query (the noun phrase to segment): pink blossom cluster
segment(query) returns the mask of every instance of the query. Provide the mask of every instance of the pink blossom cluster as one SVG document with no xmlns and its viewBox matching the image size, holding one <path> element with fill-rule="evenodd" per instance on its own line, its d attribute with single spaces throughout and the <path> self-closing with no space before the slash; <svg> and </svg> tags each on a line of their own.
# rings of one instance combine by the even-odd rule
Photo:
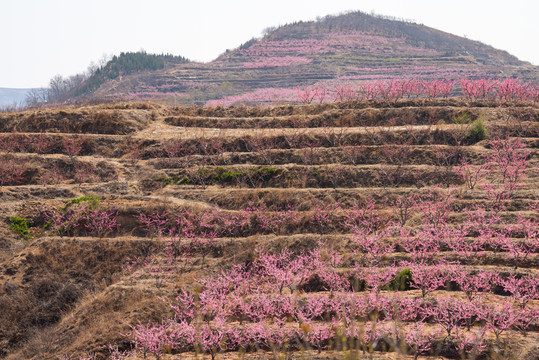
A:
<svg viewBox="0 0 539 360">
<path fill-rule="evenodd" d="M 259 206 L 250 205 L 236 212 L 223 211 L 217 208 L 196 213 L 189 209 L 183 209 L 178 213 L 139 213 L 139 220 L 147 230 L 157 235 L 163 234 L 190 238 L 210 234 L 219 237 L 229 237 L 248 236 L 259 232 L 279 235 L 297 228 L 299 224 L 306 224 L 321 234 L 336 231 L 352 233 L 359 250 L 374 261 L 379 260 L 386 254 L 394 251 L 396 246 L 419 259 L 433 258 L 439 251 L 446 250 L 453 251 L 468 261 L 480 258 L 484 251 L 506 252 L 516 268 L 531 255 L 539 251 L 536 231 L 530 230 L 537 228 L 537 219 L 520 217 L 515 225 L 507 224 L 500 229 L 501 219 L 499 215 L 525 175 L 530 152 L 520 141 L 508 139 L 493 139 L 490 144 L 491 151 L 479 165 L 471 165 L 463 159 L 456 166 L 455 176 L 461 176 L 466 187 L 473 191 L 477 186 L 485 190 L 484 204 L 460 209 L 468 215 L 458 227 L 451 224 L 450 219 L 454 198 L 451 192 L 446 193 L 436 188 L 428 193 L 420 195 L 412 193 L 390 204 L 394 218 L 384 220 L 386 226 L 382 232 L 377 227 L 383 222 L 376 215 L 372 199 L 364 204 L 344 208 L 337 204 L 324 206 L 315 204 L 313 211 L 299 212 L 291 206 L 275 211 Z M 398 165 L 407 152 L 401 145 L 382 149 L 391 163 Z M 423 225 L 412 230 L 404 228 L 412 213 L 422 213 Z M 397 235 L 400 240 L 389 244 L 385 239 Z M 338 134 L 333 134 L 334 141 L 338 141 Z M 495 174 L 496 182 L 488 181 Z M 311 153 L 305 152 L 306 162 Z M 254 148 L 256 141 L 249 145 Z"/>
<path fill-rule="evenodd" d="M 324 40 L 312 39 L 302 39 L 300 40 L 293 40 L 271 41 L 266 40 L 255 43 L 255 44 L 247 49 L 243 49 L 239 50 L 239 54 L 248 57 L 273 56 L 285 53 L 298 54 L 317 54 L 330 52 L 333 51 L 331 41 L 328 39 Z"/>
<path fill-rule="evenodd" d="M 414 356 L 427 355 L 440 344 L 464 357 L 481 356 L 500 348 L 503 334 L 512 331 L 525 332 L 535 328 L 538 322 L 539 278 L 536 274 L 518 270 L 527 257 L 536 255 L 539 250 L 539 223 L 523 211 L 513 225 L 502 221 L 506 203 L 523 178 L 530 153 L 521 142 L 509 139 L 493 139 L 483 164 L 473 166 L 464 162 L 454 166 L 466 168 L 465 176 L 473 176 L 474 187 L 486 189 L 483 201 L 464 208 L 455 201 L 454 190 L 433 189 L 428 192 L 410 192 L 388 202 L 389 211 L 381 211 L 381 204 L 372 199 L 350 207 L 334 204 L 315 203 L 312 212 L 301 214 L 290 206 L 274 211 L 253 204 L 235 213 L 218 210 L 195 212 L 185 209 L 179 215 L 160 212 L 138 214 L 145 228 L 157 235 L 172 235 L 161 256 L 128 262 L 126 269 L 135 277 L 151 275 L 160 281 L 185 268 L 195 252 L 204 252 L 218 236 L 239 237 L 249 226 L 277 235 L 300 224 L 310 224 L 320 233 L 338 231 L 349 236 L 349 244 L 341 249 L 322 240 L 314 249 L 293 251 L 287 248 L 273 253 L 258 247 L 250 262 L 234 265 L 211 277 L 197 280 L 202 289 L 195 292 L 182 291 L 173 301 L 166 300 L 172 312 L 171 317 L 159 323 L 152 322 L 133 325 L 129 335 L 133 344 L 140 353 L 161 356 L 165 350 L 175 353 L 198 351 L 214 357 L 220 352 L 268 350 L 278 353 L 286 348 L 331 349 L 336 340 L 352 341 L 366 352 L 390 345 Z M 503 252 L 514 267 L 480 270 L 468 265 L 477 263 L 486 251 Z M 393 163 L 399 163 L 398 154 L 406 153 L 390 148 L 385 151 Z M 456 205 L 465 216 L 456 225 L 453 218 Z M 416 223 L 412 229 L 406 225 L 413 215 Z M 488 338 L 491 333 L 497 339 L 495 344 Z M 331 137 L 338 144 L 338 133 Z M 537 209 L 537 205 L 532 203 L 530 209 Z"/>
<path fill-rule="evenodd" d="M 313 88 L 309 87 L 297 90 L 299 102 L 308 103 L 315 98 L 307 95 L 317 91 L 321 87 L 325 87 L 326 93 L 333 94 L 332 101 L 345 101 L 361 99 L 373 99 L 396 100 L 406 98 L 446 98 L 455 94 L 459 89 L 456 85 L 460 85 L 460 90 L 463 94 L 465 99 L 472 100 L 495 100 L 500 102 L 517 101 L 526 101 L 535 102 L 539 101 L 539 85 L 510 78 L 503 80 L 488 79 L 472 80 L 465 79 L 455 80 L 446 79 L 436 80 L 395 79 L 365 82 L 356 85 L 349 83 L 338 83 L 328 91 L 326 85 L 318 85 Z M 332 98 L 329 96 L 324 96 L 323 100 Z"/>
<path fill-rule="evenodd" d="M 304 155 L 307 150 L 312 152 L 320 158 L 326 148 L 334 148 L 343 155 L 341 162 L 356 165 L 358 160 L 367 155 L 367 145 L 370 140 L 376 144 L 384 140 L 375 133 L 368 133 L 373 138 L 365 140 L 343 127 L 336 128 L 330 123 L 322 123 L 318 134 L 311 135 L 307 133 L 306 125 L 292 122 L 286 124 L 289 128 L 269 134 L 256 130 L 247 135 L 231 140 L 223 139 L 219 136 L 205 136 L 189 139 L 176 137 L 164 140 L 150 151 L 144 151 L 147 156 L 160 159 L 160 163 L 166 167 L 172 165 L 177 161 L 183 160 L 187 162 L 192 159 L 192 155 L 202 155 L 206 157 L 203 161 L 198 162 L 203 165 L 209 163 L 217 166 L 217 160 L 226 161 L 225 153 L 259 153 L 269 165 L 276 161 L 270 157 L 275 157 L 278 153 L 273 150 L 298 149 L 303 151 L 299 154 Z M 412 144 L 420 142 L 431 133 L 431 129 L 429 128 L 420 134 L 424 137 L 419 137 L 414 133 L 398 134 L 403 137 L 394 146 L 394 154 L 387 153 L 390 146 L 382 146 L 384 161 L 394 163 L 398 162 L 406 163 L 406 154 L 410 152 Z M 317 92 L 313 90 L 300 94 L 316 100 L 319 94 L 325 95 L 325 91 Z M 459 134 L 455 131 L 450 134 L 450 141 Z M 226 127 L 230 125 L 225 119 L 220 125 Z M 162 161 L 168 158 L 174 161 Z M 188 127 L 188 122 L 181 124 Z"/>
<path fill-rule="evenodd" d="M 484 333 L 489 331 L 498 334 L 513 328 L 527 329 L 539 319 L 538 309 L 524 306 L 516 308 L 505 300 L 493 306 L 470 297 L 466 301 L 444 295 L 428 299 L 407 297 L 396 293 L 381 293 L 381 285 L 373 286 L 367 294 L 358 294 L 350 284 L 355 282 L 337 270 L 342 265 L 341 256 L 324 247 L 295 255 L 288 250 L 275 254 L 260 252 L 258 258 L 248 266 L 237 265 L 217 276 L 200 280 L 205 289 L 197 294 L 198 302 L 191 293 L 183 291 L 170 305 L 174 315 L 162 323 L 150 323 L 133 326 L 131 336 L 134 345 L 142 352 L 160 355 L 166 345 L 176 353 L 198 349 L 214 357 L 217 352 L 263 348 L 280 351 L 285 344 L 292 344 L 295 338 L 306 346 L 321 350 L 340 334 L 370 346 L 386 337 L 395 338 L 394 321 L 414 322 L 407 340 L 412 352 L 427 351 L 443 330 L 457 348 L 465 343 L 463 353 L 471 352 L 474 342 L 469 339 L 472 327 Z M 402 264 L 411 267 L 413 282 L 434 291 L 448 282 L 471 276 L 479 280 L 467 285 L 472 293 L 482 293 L 501 283 L 516 298 L 523 298 L 511 285 L 519 281 L 532 281 L 531 286 L 516 286 L 529 297 L 536 299 L 539 279 L 529 276 L 524 278 L 510 277 L 505 281 L 495 271 L 475 274 L 450 265 L 432 265 L 436 271 L 419 271 L 416 264 Z M 381 273 L 396 274 L 397 269 L 369 268 L 363 269 L 358 280 L 370 284 L 379 283 Z M 305 293 L 312 278 L 318 279 L 320 289 L 331 293 Z M 422 331 L 427 325 L 439 331 L 430 336 Z M 289 326 L 289 318 L 301 326 Z M 386 285 L 392 277 L 384 276 Z"/>
<path fill-rule="evenodd" d="M 539 85 L 512 78 L 508 78 L 503 80 L 489 79 L 481 79 L 477 80 L 465 79 L 460 80 L 462 91 L 466 99 L 474 100 L 477 99 L 491 99 L 505 102 L 518 100 L 519 101 L 531 101 L 535 102 L 539 101 Z"/>
<path fill-rule="evenodd" d="M 53 135 L 42 133 L 38 135 L 20 134 L 15 132 L 8 135 L 0 136 L 0 150 L 12 153 L 12 152 L 31 153 L 45 154 L 58 151 L 71 157 L 78 156 L 84 148 L 86 141 L 85 137 L 76 135 L 74 136 L 64 136 L 60 141 L 60 138 Z"/>
<path fill-rule="evenodd" d="M 443 69 L 442 68 L 433 66 L 413 66 L 391 67 L 376 67 L 378 68 L 360 67 L 362 68 L 350 66 L 346 68 L 347 70 L 361 72 L 385 72 L 385 73 L 393 71 L 401 71 L 406 70 L 407 72 L 426 71 L 433 71 L 437 72 Z"/>
<path fill-rule="evenodd" d="M 283 40 L 262 40 L 255 43 L 248 48 L 239 50 L 239 54 L 246 57 L 273 56 L 284 54 L 308 54 L 343 53 L 349 51 L 362 52 L 371 56 L 374 53 L 383 54 L 400 53 L 404 52 L 414 54 L 437 54 L 435 50 L 412 46 L 406 43 L 404 38 L 397 38 L 387 37 L 356 31 L 348 32 L 334 32 L 318 38 Z"/>
<path fill-rule="evenodd" d="M 71 207 L 60 211 L 52 210 L 42 210 L 46 223 L 46 227 L 54 233 L 62 236 L 78 232 L 94 235 L 102 237 L 112 232 L 119 226 L 118 221 L 118 210 L 113 210 L 103 211 L 97 210 L 81 205 L 82 206 Z"/>
<path fill-rule="evenodd" d="M 479 78 L 487 76 L 487 71 L 483 69 L 472 67 L 463 67 L 459 68 L 428 66 L 402 66 L 400 67 L 364 67 L 360 68 L 356 67 L 346 67 L 346 70 L 356 73 L 352 75 L 345 75 L 337 79 L 343 79 L 343 80 L 349 77 L 349 79 L 364 79 L 368 81 L 369 77 L 382 76 L 386 79 L 392 76 L 396 78 L 398 77 L 410 79 L 424 79 L 422 80 L 433 78 L 439 79 L 448 78 Z"/>
<path fill-rule="evenodd" d="M 214 87 L 218 86 L 214 83 L 207 82 L 187 81 L 179 81 L 181 82 L 166 83 L 155 85 L 147 85 L 141 86 L 141 89 L 146 91 L 140 93 L 157 92 L 168 94 L 174 93 L 176 94 L 179 92 L 173 91 L 166 91 L 168 90 L 172 90 L 183 87 L 189 88 L 189 89 L 205 87 Z"/>
<path fill-rule="evenodd" d="M 12 133 L 12 134 L 0 136 L 0 150 L 11 153 L 12 152 L 26 152 L 30 153 L 33 152 L 43 154 L 51 150 L 54 146 L 58 146 L 53 138 L 43 133 L 36 135 L 31 135 Z"/>
<path fill-rule="evenodd" d="M 27 167 L 27 163 L 13 160 L 0 159 L 0 186 L 9 185 L 17 185 L 22 183 L 24 179 L 24 174 Z"/>
<path fill-rule="evenodd" d="M 138 219 L 150 233 L 159 236 L 176 236 L 187 238 L 241 237 L 259 233 L 280 235 L 296 228 L 300 224 L 309 224 L 313 230 L 322 234 L 336 230 L 351 232 L 353 244 L 368 264 L 381 262 L 385 254 L 394 252 L 397 246 L 417 259 L 431 259 L 444 249 L 452 251 L 469 261 L 480 258 L 486 250 L 507 253 L 507 259 L 517 266 L 530 256 L 539 252 L 539 245 L 535 229 L 539 225 L 536 220 L 520 218 L 518 224 L 506 225 L 504 229 L 499 229 L 500 218 L 494 214 L 485 212 L 484 208 L 463 209 L 469 215 L 459 227 L 452 226 L 449 221 L 451 198 L 440 201 L 440 194 L 433 193 L 431 198 L 419 197 L 412 199 L 407 208 L 401 203 L 394 205 L 395 218 L 391 222 L 385 221 L 388 226 L 381 231 L 375 227 L 372 201 L 363 206 L 357 206 L 344 209 L 338 206 L 315 206 L 312 212 L 300 213 L 292 208 L 282 211 L 269 211 L 260 206 L 256 207 L 250 206 L 235 213 L 216 209 L 195 213 L 188 209 L 182 209 L 180 213 L 175 214 L 165 212 L 139 213 Z M 411 213 L 422 213 L 425 220 L 423 226 L 415 230 L 399 229 L 411 215 L 402 215 L 405 210 Z M 474 241 L 469 240 L 477 231 L 479 224 L 481 231 L 480 236 Z M 396 242 L 389 242 L 385 239 L 398 234 L 400 240 Z M 377 219 L 378 225 L 383 221 Z"/>
<path fill-rule="evenodd" d="M 134 101 L 139 101 L 137 100 L 144 101 L 150 99 L 154 99 L 170 97 L 177 97 L 186 95 L 188 93 L 182 92 L 162 92 L 142 91 L 136 92 L 130 92 L 123 97 L 127 100 Z"/>
<path fill-rule="evenodd" d="M 82 150 L 85 141 L 84 138 L 79 137 L 75 136 L 76 137 L 64 137 L 62 141 L 64 153 L 70 156 L 71 157 L 78 156 Z"/>
<path fill-rule="evenodd" d="M 311 63 L 312 59 L 306 57 L 292 56 L 284 56 L 280 57 L 268 57 L 256 58 L 250 62 L 246 62 L 242 65 L 246 68 L 256 68 L 279 67 L 284 67 Z"/>
<path fill-rule="evenodd" d="M 265 104 L 272 104 L 282 102 L 291 102 L 295 100 L 296 93 L 294 89 L 282 88 L 261 88 L 250 92 L 239 95 L 229 96 L 215 100 L 210 100 L 205 103 L 206 107 L 215 106 L 228 106 L 240 104 L 256 104 L 260 105 Z"/>
</svg>

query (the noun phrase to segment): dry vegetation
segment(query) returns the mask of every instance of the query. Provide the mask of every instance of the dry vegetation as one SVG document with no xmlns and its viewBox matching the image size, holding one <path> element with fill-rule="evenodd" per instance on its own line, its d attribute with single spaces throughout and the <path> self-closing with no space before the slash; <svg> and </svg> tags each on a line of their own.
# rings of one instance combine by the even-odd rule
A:
<svg viewBox="0 0 539 360">
<path fill-rule="evenodd" d="M 509 197 L 501 199 L 500 227 L 516 224 L 524 218 L 537 222 L 538 182 L 539 110 L 528 103 L 501 106 L 485 101 L 469 102 L 451 99 L 431 101 L 421 100 L 396 102 L 366 101 L 297 106 L 208 108 L 139 103 L 120 103 L 0 114 L 0 163 L 2 167 L 0 199 L 0 359 L 55 359 L 67 353 L 77 357 L 93 352 L 99 358 L 110 358 L 109 344 L 125 351 L 132 349 L 129 325 L 166 320 L 172 311 L 162 298 L 174 299 L 181 291 L 201 292 L 201 280 L 236 265 L 255 262 L 261 248 L 268 252 L 314 250 L 322 239 L 344 254 L 354 254 L 353 231 L 341 221 L 345 214 L 374 202 L 376 216 L 388 223 L 398 218 L 392 204 L 409 196 L 428 197 L 435 191 L 453 197 L 447 216 L 451 225 L 463 224 L 474 205 L 490 205 L 482 181 L 500 185 L 500 174 L 492 170 L 472 189 L 456 173 L 462 159 L 478 168 L 492 152 L 492 139 L 517 139 L 528 148 L 527 166 Z M 174 220 L 208 213 L 224 218 L 242 213 L 249 205 L 254 210 L 247 215 L 249 223 L 234 231 L 222 224 L 214 226 L 216 233 L 205 245 L 191 248 L 188 258 L 177 262 L 174 269 L 151 270 L 151 262 L 163 258 L 168 239 L 164 233 Z M 364 355 L 362 350 L 323 343 L 322 352 L 295 346 L 275 352 L 268 346 L 244 353 L 219 351 L 217 358 L 360 358 L 364 356 L 375 359 L 414 358 L 411 350 L 383 352 L 381 345 L 370 355 Z M 482 257 L 471 258 L 450 249 L 439 249 L 449 260 L 459 260 L 467 269 L 538 275 L 539 256 L 535 251 L 519 262 L 517 271 L 509 254 L 486 248 Z M 499 348 L 492 335 L 485 337 L 488 350 L 478 358 L 538 359 L 539 337 L 537 322 L 523 332 L 513 328 L 502 334 L 504 347 Z M 263 214 L 280 214 L 292 210 L 295 220 L 262 227 L 254 221 Z M 398 245 L 393 251 L 383 255 L 376 266 L 414 257 Z M 422 226 L 426 214 L 412 207 L 404 225 L 413 232 Z M 437 358 L 461 358 L 457 352 L 439 339 L 431 352 Z M 491 304 L 510 297 L 500 289 L 484 295 L 482 301 Z M 328 209 L 331 225 L 322 226 L 311 219 L 321 209 Z M 141 215 L 167 218 L 160 226 L 145 224 Z M 194 357 L 196 352 L 190 351 L 162 356 L 163 360 Z M 464 294 L 449 288 L 433 290 L 431 297 L 448 293 L 456 298 Z M 27 220 L 28 234 L 12 225 L 15 217 Z M 421 297 L 421 290 L 402 291 L 407 297 Z M 102 216 L 101 229 L 87 214 Z M 322 291 L 310 278 L 309 293 Z M 533 299 L 527 307 L 538 310 L 539 302 Z M 106 225 L 107 215 L 117 223 Z M 388 235 L 384 241 L 399 241 Z M 139 259 L 130 272 L 125 270 Z M 364 285 L 358 292 L 369 293 Z"/>
</svg>

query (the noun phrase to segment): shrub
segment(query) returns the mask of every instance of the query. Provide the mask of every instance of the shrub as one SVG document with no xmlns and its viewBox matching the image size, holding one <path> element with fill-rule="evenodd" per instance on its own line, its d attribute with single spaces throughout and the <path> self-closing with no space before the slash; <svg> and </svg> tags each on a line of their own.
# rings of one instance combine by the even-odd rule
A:
<svg viewBox="0 0 539 360">
<path fill-rule="evenodd" d="M 234 183 L 243 179 L 250 179 L 252 182 L 259 183 L 268 181 L 279 173 L 278 169 L 271 167 L 262 167 L 236 171 L 232 170 L 227 170 L 223 167 L 217 167 L 215 168 L 199 168 L 185 175 L 174 174 L 170 176 L 163 176 L 162 180 L 165 185 L 169 185 L 173 184 L 184 185 L 190 184 L 207 186 L 213 184 L 229 184 Z"/>
<path fill-rule="evenodd" d="M 474 143 L 478 142 L 487 138 L 487 130 L 481 118 L 477 118 L 471 125 L 469 129 L 468 136 L 468 140 L 473 143 Z"/>
<path fill-rule="evenodd" d="M 170 182 L 168 184 L 176 183 L 180 185 L 185 185 L 190 183 L 190 181 L 188 177 L 187 176 L 183 176 L 180 180 L 179 177 L 177 174 L 175 174 L 170 178 Z"/>
<path fill-rule="evenodd" d="M 97 196 L 93 195 L 88 195 L 70 200 L 63 206 L 62 210 L 65 210 L 71 206 L 75 204 L 87 203 L 86 207 L 89 209 L 96 209 L 99 204 L 101 200 L 102 199 Z"/>
<path fill-rule="evenodd" d="M 405 291 L 410 290 L 410 283 L 412 279 L 412 274 L 410 270 L 406 268 L 396 274 L 395 277 L 383 290 Z"/>
<path fill-rule="evenodd" d="M 468 124 L 471 122 L 471 118 L 470 114 L 465 112 L 454 117 L 452 121 L 453 121 L 454 124 Z"/>
<path fill-rule="evenodd" d="M 29 228 L 27 220 L 23 218 L 15 217 L 17 216 L 12 216 L 9 228 L 19 234 L 23 239 L 27 240 L 32 236 L 29 232 Z"/>
<path fill-rule="evenodd" d="M 239 171 L 226 171 L 218 175 L 217 175 L 213 178 L 217 181 L 227 183 L 231 183 L 235 181 L 236 181 L 236 179 L 242 175 L 243 175 L 243 173 Z"/>
</svg>

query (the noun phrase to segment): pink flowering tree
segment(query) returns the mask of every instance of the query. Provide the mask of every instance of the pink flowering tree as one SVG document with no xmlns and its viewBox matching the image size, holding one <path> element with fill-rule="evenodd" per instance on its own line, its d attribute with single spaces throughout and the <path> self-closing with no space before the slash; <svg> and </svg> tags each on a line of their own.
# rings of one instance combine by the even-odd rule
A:
<svg viewBox="0 0 539 360">
<path fill-rule="evenodd" d="M 404 340 L 406 344 L 410 347 L 414 355 L 414 360 L 418 359 L 419 356 L 427 354 L 432 348 L 433 343 L 437 335 L 438 334 L 428 333 L 423 323 L 415 323 L 410 326 L 406 328 L 405 333 Z"/>
<path fill-rule="evenodd" d="M 77 136 L 74 136 L 70 137 L 64 137 L 62 142 L 63 146 L 63 150 L 65 154 L 66 154 L 71 158 L 72 158 L 79 155 L 82 150 L 85 141 L 84 138 Z"/>
</svg>

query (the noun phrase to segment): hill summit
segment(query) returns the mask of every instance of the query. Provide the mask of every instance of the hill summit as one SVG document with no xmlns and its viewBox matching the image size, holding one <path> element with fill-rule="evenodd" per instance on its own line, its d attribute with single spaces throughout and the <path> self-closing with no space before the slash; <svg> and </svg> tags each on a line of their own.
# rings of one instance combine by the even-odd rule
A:
<svg viewBox="0 0 539 360">
<path fill-rule="evenodd" d="M 253 38 L 235 49 L 227 51 L 209 63 L 202 63 L 164 59 L 166 65 L 114 77 L 107 78 L 82 96 L 92 96 L 100 99 L 163 100 L 173 104 L 226 105 L 237 103 L 251 103 L 289 101 L 295 100 L 295 88 L 313 85 L 322 82 L 327 85 L 344 82 L 357 83 L 372 80 L 399 78 L 440 79 L 499 77 L 518 77 L 531 80 L 539 78 L 538 68 L 506 52 L 481 43 L 418 24 L 386 17 L 369 15 L 358 11 L 335 16 L 328 16 L 316 21 L 301 21 L 267 30 L 261 39 Z"/>
</svg>

